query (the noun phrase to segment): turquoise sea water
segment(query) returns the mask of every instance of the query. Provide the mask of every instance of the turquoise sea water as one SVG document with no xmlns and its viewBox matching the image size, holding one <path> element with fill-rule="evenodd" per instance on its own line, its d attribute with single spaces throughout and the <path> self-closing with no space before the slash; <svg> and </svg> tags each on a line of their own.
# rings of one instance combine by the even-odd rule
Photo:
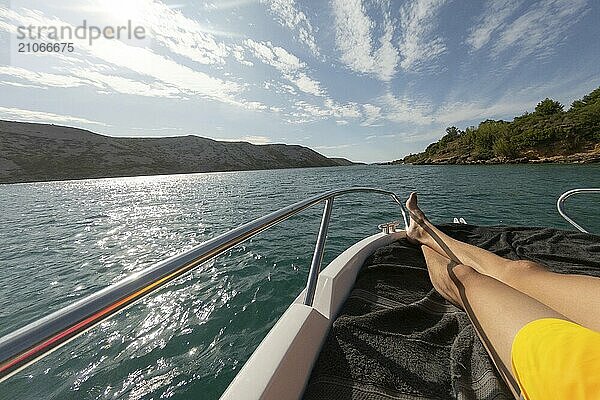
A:
<svg viewBox="0 0 600 400">
<path fill-rule="evenodd" d="M 451 222 L 453 217 L 463 217 L 471 224 L 488 225 L 548 226 L 571 229 L 556 213 L 555 200 L 564 191 L 578 187 L 600 187 L 600 166 L 544 165 L 507 165 L 503 166 L 367 166 L 162 176 L 8 185 L 0 185 L 0 336 L 170 255 L 178 253 L 231 228 L 306 197 L 330 189 L 349 186 L 369 186 L 392 190 L 405 197 L 412 190 L 419 191 L 422 206 L 434 223 Z M 250 354 L 305 284 L 322 208 L 318 206 L 269 230 L 172 283 L 1 384 L 0 399 L 216 399 L 223 392 Z M 399 218 L 398 208 L 386 197 L 363 194 L 336 199 L 326 247 L 325 264 L 357 240 L 377 232 L 377 224 Z M 573 215 L 593 232 L 600 232 L 600 198 L 589 195 L 567 201 Z"/>
</svg>

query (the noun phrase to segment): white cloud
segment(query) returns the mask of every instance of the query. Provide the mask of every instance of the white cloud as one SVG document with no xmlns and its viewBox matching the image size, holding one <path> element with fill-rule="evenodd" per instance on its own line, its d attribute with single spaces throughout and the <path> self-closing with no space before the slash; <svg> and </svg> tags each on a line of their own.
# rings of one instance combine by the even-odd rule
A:
<svg viewBox="0 0 600 400">
<path fill-rule="evenodd" d="M 419 125 L 423 125 L 432 123 L 433 119 L 429 114 L 429 106 L 417 103 L 406 98 L 398 98 L 388 91 L 385 95 L 381 96 L 378 100 L 381 106 L 381 117 L 396 123 L 407 122 Z"/>
<path fill-rule="evenodd" d="M 373 141 L 374 139 L 378 140 L 383 139 L 391 139 L 399 137 L 401 135 L 395 134 L 385 134 L 383 135 L 372 135 L 365 137 L 365 140 L 368 141 Z"/>
<path fill-rule="evenodd" d="M 315 118 L 319 119 L 329 117 L 332 115 L 332 112 L 329 110 L 314 104 L 312 104 L 302 100 L 299 100 L 294 103 L 295 108 L 297 111 L 296 113 L 292 113 L 292 116 L 310 120 Z"/>
<path fill-rule="evenodd" d="M 132 95 L 152 97 L 178 97 L 181 93 L 178 89 L 158 82 L 147 83 L 113 75 L 80 69 L 79 71 L 75 71 L 76 74 L 93 82 L 97 85 L 106 87 L 115 92 Z"/>
<path fill-rule="evenodd" d="M 161 132 L 168 131 L 166 132 L 179 131 L 183 131 L 183 128 L 177 127 L 158 127 L 154 128 L 138 127 L 132 127 L 128 129 L 130 129 L 136 131 L 144 131 L 157 132 Z"/>
<path fill-rule="evenodd" d="M 175 88 L 165 85 L 159 82 L 143 82 L 105 73 L 101 73 L 91 70 L 93 69 L 74 68 L 69 71 L 70 75 L 65 75 L 31 71 L 20 67 L 0 66 L 0 76 L 8 76 L 19 81 L 25 81 L 32 84 L 25 84 L 18 82 L 4 82 L 13 86 L 45 89 L 49 87 L 64 88 L 69 88 L 85 86 L 92 86 L 96 88 L 101 92 L 114 92 L 139 96 L 162 97 L 175 97 L 181 92 Z"/>
<path fill-rule="evenodd" d="M 244 104 L 247 109 L 256 111 L 265 110 L 269 108 L 269 107 L 260 102 L 254 101 L 246 101 Z"/>
<path fill-rule="evenodd" d="M 117 17 L 121 19 L 128 19 L 137 25 L 143 26 L 146 30 L 147 37 L 152 39 L 154 43 L 163 46 L 171 52 L 182 56 L 201 64 L 225 64 L 227 57 L 231 55 L 233 49 L 224 43 L 215 39 L 214 31 L 208 28 L 196 20 L 185 17 L 177 7 L 152 0 L 106 0 L 96 0 L 92 3 L 84 1 L 72 8 L 88 16 L 107 16 L 114 20 Z M 217 32 L 222 35 L 227 33 Z"/>
<path fill-rule="evenodd" d="M 17 87 L 26 88 L 32 88 L 45 90 L 48 88 L 46 87 L 30 84 L 26 84 L 14 82 L 6 81 L 0 81 L 1 85 Z"/>
<path fill-rule="evenodd" d="M 336 120 L 336 125 L 341 126 L 347 125 L 349 122 L 345 120 Z"/>
<path fill-rule="evenodd" d="M 256 0 L 216 0 L 212 1 L 208 1 L 204 2 L 204 8 L 208 10 L 226 10 L 233 9 L 252 4 L 256 3 Z M 181 4 L 176 6 L 181 7 Z"/>
<path fill-rule="evenodd" d="M 89 72 L 85 74 L 88 79 L 79 79 L 80 67 L 64 61 L 61 67 L 62 75 L 37 73 L 22 68 L 18 78 L 47 86 L 71 87 L 86 84 L 98 87 L 100 92 L 106 92 L 106 87 L 121 93 L 149 95 L 160 95 L 170 97 L 178 92 L 185 96 L 195 96 L 251 109 L 265 109 L 256 102 L 248 101 L 240 97 L 241 92 L 245 89 L 244 85 L 231 81 L 214 77 L 179 63 L 168 57 L 158 54 L 147 48 L 129 45 L 121 41 L 104 39 L 96 40 L 92 46 L 87 45 L 87 41 L 73 38 L 74 46 L 78 51 L 80 58 L 90 65 L 101 63 L 106 64 L 118 73 L 103 76 Z M 0 17 L 11 22 L 9 26 L 21 25 L 48 26 L 69 26 L 69 24 L 55 18 L 47 18 L 41 12 L 23 9 L 18 12 L 6 9 L 0 9 Z M 60 54 L 48 55 L 49 60 L 59 63 L 66 58 Z M 134 81 L 121 75 L 131 75 L 129 70 L 145 78 Z M 147 0 L 140 0 L 145 5 Z M 149 84 L 148 80 L 154 83 Z"/>
<path fill-rule="evenodd" d="M 235 142 L 247 142 L 258 145 L 268 144 L 272 142 L 270 137 L 258 135 L 246 135 L 248 136 L 243 136 L 238 138 L 222 139 L 223 138 L 215 139 L 220 141 Z"/>
<path fill-rule="evenodd" d="M 262 62 L 275 68 L 283 74 L 291 74 L 295 73 L 306 66 L 300 59 L 281 47 L 275 46 L 270 42 L 258 42 L 251 39 L 248 39 L 243 42 L 253 53 L 255 57 L 262 61 Z"/>
<path fill-rule="evenodd" d="M 90 120 L 83 118 L 65 115 L 60 115 L 48 112 L 36 111 L 14 108 L 0 107 L 0 115 L 1 119 L 10 120 L 15 120 L 29 122 L 56 123 L 77 123 L 107 126 L 106 124 L 99 122 Z"/>
<path fill-rule="evenodd" d="M 350 102 L 342 104 L 338 103 L 333 100 L 328 98 L 329 99 L 325 99 L 324 104 L 327 110 L 332 116 L 342 118 L 357 118 L 361 116 L 358 104 L 353 102 Z"/>
<path fill-rule="evenodd" d="M 443 40 L 432 33 L 436 27 L 438 11 L 447 0 L 415 0 L 417 1 L 408 2 L 400 9 L 401 37 L 399 48 L 403 59 L 400 64 L 403 69 L 410 71 L 419 71 L 427 68 L 427 64 L 431 63 L 446 51 L 446 47 Z"/>
<path fill-rule="evenodd" d="M 381 116 L 381 107 L 370 104 L 362 104 L 363 111 L 366 118 L 361 125 L 366 126 L 372 126 L 376 121 L 380 120 Z"/>
<path fill-rule="evenodd" d="M 236 60 L 243 65 L 251 67 L 254 65 L 251 61 L 246 60 L 244 56 L 244 49 L 242 46 L 236 45 L 232 47 L 231 53 Z"/>
<path fill-rule="evenodd" d="M 499 32 L 497 40 L 492 48 L 492 54 L 496 56 L 510 49 L 514 50 L 515 55 L 510 58 L 509 66 L 515 65 L 525 59 L 542 59 L 554 53 L 557 47 L 567 36 L 566 32 L 584 15 L 589 11 L 586 0 L 547 0 L 530 6 L 528 10 Z"/>
<path fill-rule="evenodd" d="M 321 88 L 321 84 L 317 81 L 311 78 L 304 73 L 300 73 L 296 78 L 292 78 L 289 80 L 296 84 L 297 87 L 302 91 L 306 93 L 311 94 L 315 96 L 321 96 L 325 95 L 325 91 Z"/>
<path fill-rule="evenodd" d="M 90 83 L 85 80 L 75 76 L 64 75 L 30 71 L 30 70 L 18 67 L 0 65 L 0 75 L 15 78 L 22 81 L 26 81 L 42 87 L 46 86 L 57 87 L 76 87 L 83 86 Z"/>
<path fill-rule="evenodd" d="M 379 38 L 379 48 L 374 48 L 372 37 L 374 29 L 374 24 L 368 16 L 361 0 L 334 0 L 333 5 L 334 21 L 336 34 L 335 38 L 337 47 L 341 53 L 340 60 L 353 71 L 373 75 L 383 81 L 390 81 L 396 72 L 396 68 L 399 58 L 397 50 L 392 43 L 392 39 L 394 31 L 393 26 L 387 15 L 384 19 L 383 35 Z"/>
<path fill-rule="evenodd" d="M 298 94 L 298 90 L 294 86 L 281 82 L 276 81 L 272 80 L 263 82 L 263 88 L 273 93 L 282 94 L 288 94 L 294 96 Z"/>
<path fill-rule="evenodd" d="M 275 46 L 270 42 L 258 42 L 248 38 L 244 43 L 252 52 L 256 58 L 280 71 L 284 78 L 295 85 L 302 92 L 316 96 L 325 96 L 326 92 L 322 87 L 320 83 L 312 78 L 305 72 L 307 68 L 306 64 L 297 57 L 281 47 Z M 286 90 L 285 85 L 281 84 L 275 86 L 281 86 L 280 91 Z M 272 83 L 266 81 L 267 90 Z"/>
<path fill-rule="evenodd" d="M 331 145 L 327 145 L 315 146 L 314 149 L 319 150 L 332 150 L 343 149 L 356 146 L 360 144 L 358 143 L 346 143 L 348 144 Z"/>
<path fill-rule="evenodd" d="M 471 28 L 466 43 L 470 45 L 474 50 L 478 50 L 485 46 L 490 40 L 494 33 L 504 28 L 510 16 L 520 7 L 521 0 L 488 0 L 485 5 L 485 10 L 478 20 L 477 24 Z"/>
<path fill-rule="evenodd" d="M 313 28 L 305 13 L 297 9 L 294 0 L 263 0 L 269 7 L 270 10 L 275 16 L 280 25 L 285 26 L 291 30 L 297 32 L 298 39 L 308 47 L 314 55 L 319 56 L 319 50 L 315 40 Z"/>
<path fill-rule="evenodd" d="M 300 123 L 311 122 L 321 119 L 334 118 L 341 120 L 348 118 L 358 118 L 362 115 L 360 112 L 359 105 L 353 102 L 343 103 L 345 104 L 338 103 L 329 98 L 325 98 L 322 106 L 310 103 L 303 100 L 296 100 L 293 107 L 296 111 L 290 113 L 291 120 L 289 118 L 287 122 L 296 124 Z"/>
<path fill-rule="evenodd" d="M 140 24 L 147 26 L 152 38 L 175 54 L 179 54 L 199 63 L 206 64 L 225 64 L 225 59 L 229 54 L 229 50 L 225 44 L 217 42 L 212 34 L 203 32 L 203 28 L 197 21 L 184 17 L 180 11 L 171 8 L 160 2 L 146 0 L 138 1 L 136 19 L 140 19 Z"/>
<path fill-rule="evenodd" d="M 189 67 L 178 63 L 164 56 L 156 54 L 148 49 L 130 46 L 118 41 L 105 41 L 101 40 L 89 47 L 90 54 L 110 64 L 124 68 L 157 80 L 166 85 L 172 86 L 183 92 L 226 103 L 236 104 L 235 95 L 242 91 L 242 86 L 237 83 L 210 76 L 203 72 L 194 70 Z"/>
<path fill-rule="evenodd" d="M 254 135 L 251 135 L 247 136 L 243 136 L 241 140 L 249 142 L 253 144 L 267 144 L 271 142 L 271 140 L 269 137 L 265 136 Z"/>
</svg>

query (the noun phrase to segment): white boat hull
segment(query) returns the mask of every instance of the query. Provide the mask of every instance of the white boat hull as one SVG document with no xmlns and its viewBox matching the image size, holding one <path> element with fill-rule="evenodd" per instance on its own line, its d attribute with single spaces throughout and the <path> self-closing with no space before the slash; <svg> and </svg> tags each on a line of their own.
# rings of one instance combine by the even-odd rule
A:
<svg viewBox="0 0 600 400">
<path fill-rule="evenodd" d="M 405 231 L 387 234 L 381 233 L 370 236 L 353 245 L 333 260 L 319 275 L 312 308 L 303 304 L 304 292 L 301 293 L 280 318 L 260 344 L 222 396 L 221 400 L 257 399 L 270 400 L 300 399 L 310 376 L 312 369 L 331 326 L 342 306 L 353 288 L 357 275 L 365 261 L 374 251 L 399 239 L 405 237 Z"/>
</svg>

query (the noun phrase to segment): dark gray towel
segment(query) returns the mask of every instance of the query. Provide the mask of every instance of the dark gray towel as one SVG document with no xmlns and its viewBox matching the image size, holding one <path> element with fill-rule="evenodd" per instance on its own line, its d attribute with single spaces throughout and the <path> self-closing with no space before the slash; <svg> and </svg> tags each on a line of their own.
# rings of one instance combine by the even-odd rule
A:
<svg viewBox="0 0 600 400">
<path fill-rule="evenodd" d="M 305 393 L 305 399 L 477 399 L 512 399 L 510 392 L 498 374 L 469 321 L 466 314 L 447 302 L 432 289 L 421 250 L 404 241 L 399 241 L 376 251 L 366 262 L 359 275 L 355 286 L 333 326 L 317 361 Z M 540 262 L 556 272 L 586 274 L 600 276 L 600 236 L 543 228 L 478 227 L 454 224 L 440 227 L 445 232 L 457 239 L 489 250 L 509 259 L 526 259 Z"/>
</svg>

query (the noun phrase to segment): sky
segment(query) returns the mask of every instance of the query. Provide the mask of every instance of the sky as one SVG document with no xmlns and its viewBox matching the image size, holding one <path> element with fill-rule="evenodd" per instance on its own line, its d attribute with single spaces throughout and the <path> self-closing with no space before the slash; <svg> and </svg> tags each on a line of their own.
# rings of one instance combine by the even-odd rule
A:
<svg viewBox="0 0 600 400">
<path fill-rule="evenodd" d="M 325 155 L 366 162 L 390 161 L 421 150 L 442 136 L 449 125 L 463 129 L 489 118 L 509 120 L 534 108 L 538 101 L 549 96 L 567 105 L 600 86 L 600 2 L 592 0 L 484 0 L 480 1 L 436 0 L 393 1 L 379 0 L 340 0 L 326 1 L 272 0 L 173 1 L 130 0 L 62 1 L 0 0 L 0 119 L 50 123 L 84 128 L 104 135 L 142 137 L 196 135 L 221 140 L 306 145 Z M 18 53 L 19 46 L 50 41 L 42 35 L 43 40 L 20 38 L 18 27 L 79 27 L 84 23 L 101 28 L 122 26 L 143 27 L 144 37 L 99 38 L 95 40 L 62 37 L 58 42 L 73 43 L 73 52 L 41 53 Z"/>
</svg>

